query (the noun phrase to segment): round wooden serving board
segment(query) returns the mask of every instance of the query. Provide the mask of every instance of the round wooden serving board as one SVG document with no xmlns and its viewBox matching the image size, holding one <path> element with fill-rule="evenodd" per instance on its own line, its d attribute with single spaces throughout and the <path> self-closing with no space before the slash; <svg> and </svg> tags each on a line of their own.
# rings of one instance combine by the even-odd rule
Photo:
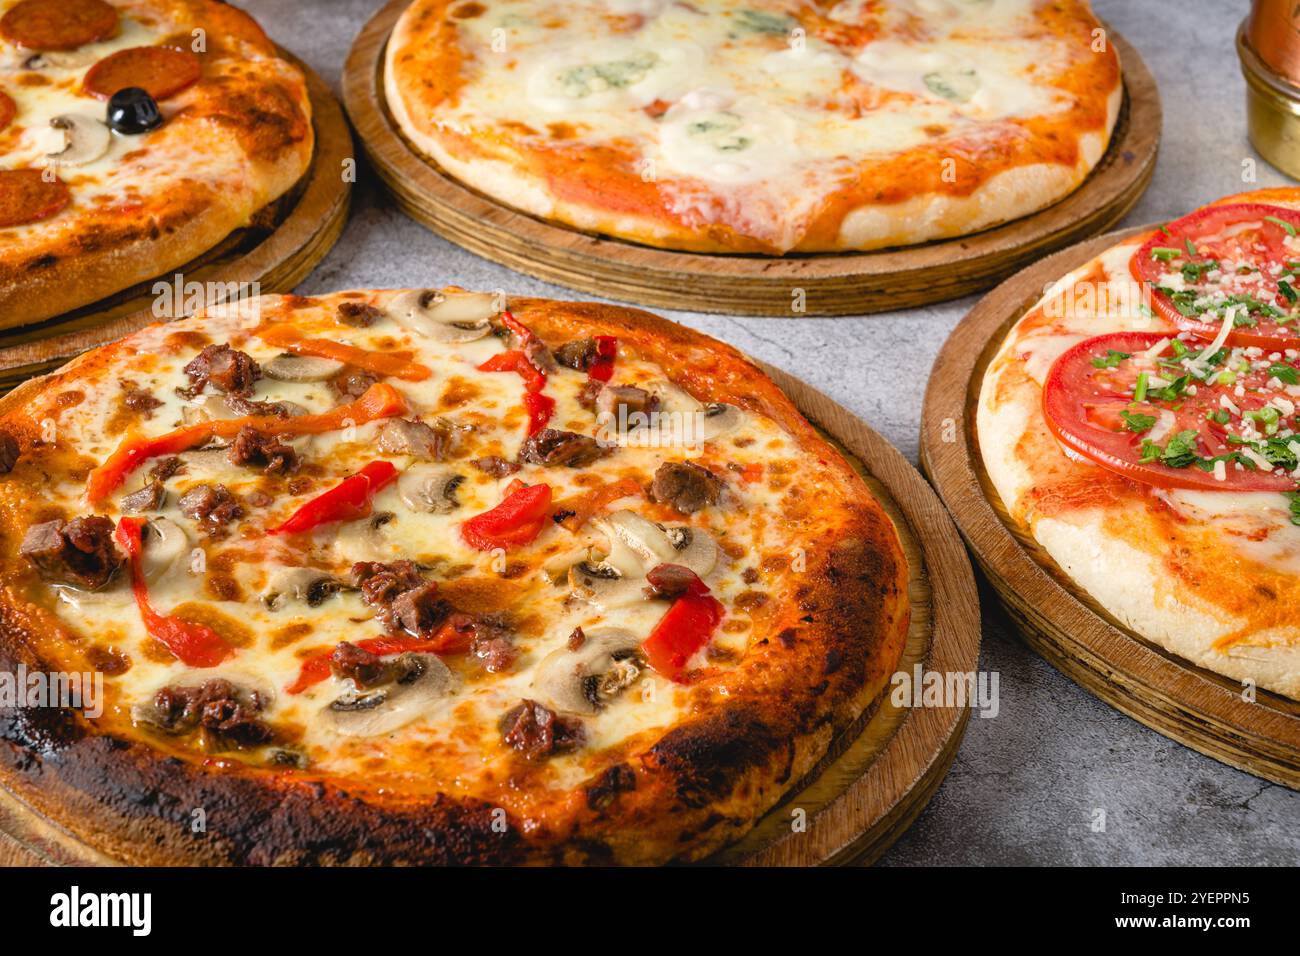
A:
<svg viewBox="0 0 1300 956">
<path fill-rule="evenodd" d="M 296 64 L 306 76 L 313 113 L 315 148 L 311 166 L 293 190 L 261 211 L 252 224 L 232 234 L 219 245 L 193 261 L 101 301 L 42 323 L 0 331 L 0 393 L 33 376 L 49 372 L 82 352 L 116 340 L 160 320 L 154 313 L 156 281 L 174 282 L 178 274 L 186 284 L 193 282 L 248 289 L 255 282 L 262 294 L 287 292 L 303 280 L 328 252 L 342 233 L 349 209 L 351 185 L 344 177 L 344 161 L 353 159 L 353 145 L 347 122 L 337 101 L 321 79 L 294 55 L 280 48 L 279 55 Z M 214 295 L 207 304 L 220 301 L 220 295 Z"/>
<path fill-rule="evenodd" d="M 1039 212 L 974 235 L 910 247 L 855 254 L 811 254 L 777 257 L 676 252 L 588 234 L 516 211 L 458 182 L 422 154 L 399 133 L 385 101 L 381 74 L 387 38 L 408 0 L 390 0 L 367 24 L 352 46 L 342 78 L 344 104 L 372 163 L 403 211 L 428 228 L 474 253 L 540 279 L 599 296 L 655 307 L 759 316 L 848 315 L 897 310 L 959 297 L 989 287 L 1027 262 L 1110 227 L 1128 211 L 1144 191 L 1153 173 L 1162 124 L 1162 107 L 1155 81 L 1137 52 L 1114 30 L 1106 32 L 1121 58 L 1126 96 L 1108 151 L 1086 181 L 1073 194 Z M 793 311 L 795 290 L 805 291 L 804 312 Z"/>
<path fill-rule="evenodd" d="M 899 707 L 892 703 L 888 684 L 876 709 L 834 743 L 829 755 L 741 841 L 709 859 L 709 864 L 798 866 L 874 862 L 906 829 L 924 808 L 952 764 L 969 716 L 969 707 Z M 937 496 L 895 448 L 842 406 L 788 374 L 764 364 L 764 369 L 806 415 L 853 462 L 896 524 L 910 564 L 911 627 L 898 670 L 910 674 L 918 663 L 926 672 L 974 673 L 979 665 L 980 617 L 973 573 L 958 534 Z M 112 865 L 115 861 L 23 803 L 18 797 L 0 788 L 0 865 Z"/>
<path fill-rule="evenodd" d="M 1029 535 L 1015 528 L 985 470 L 977 446 L 974 415 L 985 370 L 1012 325 L 1040 298 L 1046 285 L 1120 241 L 1152 227 L 1146 226 L 1099 236 L 1047 258 L 997 287 L 977 304 L 951 334 L 936 360 L 926 393 L 921 436 L 921 463 L 1026 642 L 1067 676 L 1114 707 L 1164 735 L 1224 763 L 1291 788 L 1300 790 L 1300 703 L 1261 689 L 1253 703 L 1243 699 L 1242 685 L 1175 656 L 1123 626 L 1069 580 L 1050 557 Z"/>
</svg>

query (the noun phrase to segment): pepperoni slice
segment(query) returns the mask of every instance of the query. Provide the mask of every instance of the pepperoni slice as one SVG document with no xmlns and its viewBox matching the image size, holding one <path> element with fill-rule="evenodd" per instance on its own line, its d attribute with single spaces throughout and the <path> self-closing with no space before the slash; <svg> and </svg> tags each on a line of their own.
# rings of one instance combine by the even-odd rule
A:
<svg viewBox="0 0 1300 956">
<path fill-rule="evenodd" d="M 1227 344 L 1271 349 L 1300 347 L 1300 211 L 1259 203 L 1234 203 L 1204 208 L 1167 225 L 1135 252 L 1130 269 L 1137 280 L 1150 287 L 1153 308 L 1178 327 L 1205 339 L 1214 340 L 1230 308 L 1235 316 Z"/>
<path fill-rule="evenodd" d="M 16 114 L 16 105 L 12 98 L 0 90 L 0 131 L 3 131 L 10 123 Z"/>
<path fill-rule="evenodd" d="M 71 50 L 106 38 L 113 34 L 117 26 L 118 16 L 116 9 L 102 0 L 23 0 L 0 17 L 0 35 L 25 48 L 43 51 L 58 51 Z"/>
<path fill-rule="evenodd" d="M 120 90 L 131 87 L 143 88 L 156 100 L 161 100 L 179 93 L 197 81 L 201 72 L 201 61 L 191 52 L 170 47 L 132 47 L 117 52 L 97 62 L 88 72 L 83 83 L 86 93 L 107 100 Z"/>
<path fill-rule="evenodd" d="M 1043 407 L 1049 428 L 1067 450 L 1107 469 L 1144 484 L 1165 488 L 1294 492 L 1300 490 L 1300 420 L 1300 363 L 1251 348 L 1220 347 L 1212 356 L 1204 354 L 1213 346 L 1192 338 L 1171 340 L 1159 333 L 1122 332 L 1089 338 L 1066 351 L 1052 366 L 1044 386 Z"/>
<path fill-rule="evenodd" d="M 53 216 L 70 203 L 70 193 L 65 183 L 57 178 L 47 182 L 40 169 L 0 170 L 0 229 L 36 222 Z"/>
</svg>

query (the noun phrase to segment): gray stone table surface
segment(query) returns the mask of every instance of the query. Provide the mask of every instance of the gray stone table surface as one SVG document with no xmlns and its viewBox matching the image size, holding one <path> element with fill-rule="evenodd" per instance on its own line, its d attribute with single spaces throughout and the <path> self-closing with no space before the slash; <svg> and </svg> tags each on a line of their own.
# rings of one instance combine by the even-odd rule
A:
<svg viewBox="0 0 1300 956">
<path fill-rule="evenodd" d="M 982 668 L 1001 673 L 1001 708 L 995 719 L 973 718 L 956 762 L 930 806 L 883 860 L 886 865 L 961 864 L 1139 865 L 1294 864 L 1300 861 L 1300 796 L 1199 755 L 1125 717 L 1067 680 L 1024 646 L 985 586 Z M 1098 13 L 1137 47 L 1159 83 L 1166 115 L 1159 161 L 1151 187 L 1122 225 L 1133 225 L 1176 217 L 1203 201 L 1244 189 L 1243 162 L 1255 159 L 1259 187 L 1291 182 L 1258 158 L 1246 139 L 1243 82 L 1234 49 L 1234 34 L 1248 7 L 1246 0 L 1093 0 Z M 854 411 L 916 462 L 922 395 L 933 360 L 946 336 L 977 299 L 971 297 L 920 309 L 856 318 L 755 319 L 688 313 L 664 313 L 801 377 Z M 398 211 L 363 164 L 351 221 L 336 248 L 299 289 L 305 294 L 357 287 L 395 287 L 446 283 L 563 298 L 579 297 L 474 256 L 425 230 Z M 379 5 L 379 0 L 240 0 L 276 40 L 302 57 L 338 92 L 340 72 L 352 40 Z M 1098 808 L 1106 810 L 1104 833 L 1090 826 Z"/>
</svg>

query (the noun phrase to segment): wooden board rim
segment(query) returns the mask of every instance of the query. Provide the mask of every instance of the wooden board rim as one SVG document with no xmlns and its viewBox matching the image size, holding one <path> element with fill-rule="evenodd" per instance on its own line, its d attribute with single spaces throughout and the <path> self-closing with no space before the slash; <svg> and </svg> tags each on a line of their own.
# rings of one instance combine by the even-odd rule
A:
<svg viewBox="0 0 1300 956">
<path fill-rule="evenodd" d="M 278 54 L 302 70 L 307 81 L 316 136 L 313 155 L 300 196 L 276 228 L 247 252 L 228 262 L 200 265 L 191 272 L 189 263 L 168 271 L 155 282 L 188 272 L 187 278 L 214 283 L 259 284 L 262 293 L 288 292 L 305 278 L 335 245 L 346 225 L 351 198 L 351 182 L 344 177 L 344 161 L 355 159 L 351 132 L 340 105 L 320 76 L 293 54 L 277 46 Z M 151 304 L 76 331 L 59 332 L 60 317 L 0 332 L 0 381 L 10 387 L 22 378 L 51 371 L 51 365 L 123 337 L 160 320 L 153 315 Z M 105 313 L 118 313 L 123 305 L 109 298 Z M 51 334 L 35 338 L 47 325 Z"/>
<path fill-rule="evenodd" d="M 438 170 L 401 136 L 387 111 L 380 74 L 388 35 L 408 0 L 389 0 L 368 22 L 353 43 L 342 74 L 343 101 L 369 160 L 403 212 L 438 234 L 476 254 L 520 272 L 579 291 L 653 307 L 775 317 L 864 314 L 913 307 L 962 296 L 988 287 L 1032 259 L 1109 228 L 1133 207 L 1151 179 L 1161 134 L 1162 106 L 1156 82 L 1138 52 L 1113 29 L 1106 34 L 1120 54 L 1127 100 L 1105 156 L 1080 188 L 1040 211 L 968 236 L 878 252 L 774 257 L 675 252 L 587 234 L 533 217 L 488 198 Z M 794 290 L 804 290 L 806 311 L 792 311 Z"/>
<path fill-rule="evenodd" d="M 951 766 L 969 719 L 969 706 L 907 708 L 893 731 L 870 760 L 863 773 L 809 816 L 806 833 L 789 833 L 744 856 L 729 860 L 746 866 L 799 866 L 873 862 L 895 842 L 926 806 Z M 912 582 L 925 575 L 929 584 L 931 633 L 921 666 L 942 673 L 977 671 L 980 641 L 980 613 L 973 571 L 954 524 L 935 493 L 898 450 L 856 416 L 823 393 L 776 367 L 757 362 L 807 417 L 857 458 L 888 495 L 891 509 L 901 513 L 923 556 L 924 569 L 913 569 Z M 16 796 L 0 788 L 0 863 L 25 853 L 31 863 L 113 864 L 111 860 L 57 823 L 34 812 Z M 21 401 L 21 391 L 6 396 L 5 402 Z M 789 795 L 768 813 L 781 813 Z M 39 387 L 39 380 L 31 380 L 22 391 Z M 865 733 L 875 716 L 860 729 Z"/>
<path fill-rule="evenodd" d="M 922 411 L 921 466 L 951 513 L 976 560 L 1027 643 L 1064 674 L 1107 703 L 1167 737 L 1226 764 L 1292 789 L 1300 789 L 1300 704 L 1260 689 L 1256 704 L 1242 700 L 1240 684 L 1192 664 L 1129 630 L 1038 560 L 1003 521 L 989 496 L 996 498 L 975 443 L 974 411 L 984 370 L 1011 325 L 1039 299 L 1046 285 L 1122 240 L 1154 228 L 1154 224 L 1108 233 L 1054 254 L 1008 280 L 981 299 L 951 333 L 934 363 Z"/>
</svg>

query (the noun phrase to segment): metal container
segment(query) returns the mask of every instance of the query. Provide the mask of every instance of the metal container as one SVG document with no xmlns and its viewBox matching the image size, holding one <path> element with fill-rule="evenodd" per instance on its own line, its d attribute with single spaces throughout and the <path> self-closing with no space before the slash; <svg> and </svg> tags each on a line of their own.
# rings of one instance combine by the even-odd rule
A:
<svg viewBox="0 0 1300 956">
<path fill-rule="evenodd" d="M 1265 160 L 1292 177 L 1300 180 L 1300 3 L 1295 0 L 1256 0 L 1251 12 L 1238 31 L 1236 44 L 1247 86 L 1247 125 L 1250 141 Z"/>
</svg>

